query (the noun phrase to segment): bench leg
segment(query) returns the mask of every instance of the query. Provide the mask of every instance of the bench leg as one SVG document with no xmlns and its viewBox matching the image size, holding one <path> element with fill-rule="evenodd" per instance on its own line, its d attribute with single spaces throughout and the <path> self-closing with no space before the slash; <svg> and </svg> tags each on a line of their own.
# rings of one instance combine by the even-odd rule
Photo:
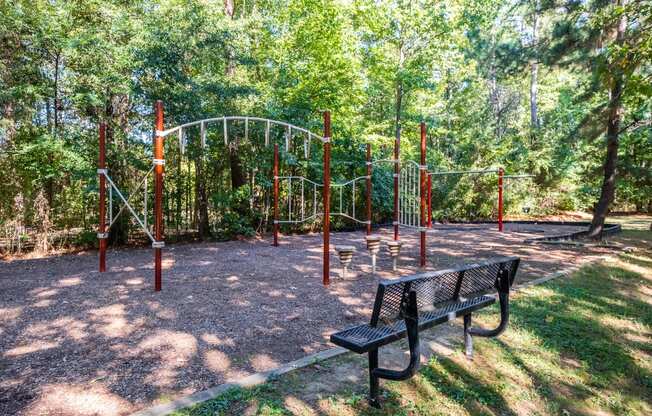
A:
<svg viewBox="0 0 652 416">
<path fill-rule="evenodd" d="M 380 408 L 380 404 L 378 400 L 379 388 L 379 377 L 374 374 L 374 370 L 378 368 L 378 349 L 375 349 L 368 352 L 370 385 L 369 404 L 373 407 Z"/>
<path fill-rule="evenodd" d="M 509 292 L 499 293 L 500 307 L 500 322 L 498 326 L 494 329 L 472 328 L 468 330 L 471 335 L 483 337 L 495 337 L 501 334 L 506 328 L 508 324 L 509 318 Z"/>
<path fill-rule="evenodd" d="M 471 360 L 473 359 L 473 341 L 472 336 L 470 330 L 472 318 L 471 320 L 471 313 L 463 316 L 464 322 L 464 337 L 465 353 L 467 358 Z"/>
</svg>

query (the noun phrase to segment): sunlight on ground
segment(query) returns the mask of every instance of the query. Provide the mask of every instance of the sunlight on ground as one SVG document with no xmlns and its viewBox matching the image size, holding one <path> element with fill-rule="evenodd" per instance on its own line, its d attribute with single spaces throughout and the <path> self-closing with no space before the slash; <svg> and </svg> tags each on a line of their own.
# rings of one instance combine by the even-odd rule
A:
<svg viewBox="0 0 652 416">
<path fill-rule="evenodd" d="M 533 286 L 514 294 L 510 328 L 496 340 L 476 339 L 474 361 L 469 361 L 462 353 L 459 332 L 454 339 L 455 348 L 431 359 L 416 376 L 407 382 L 380 382 L 384 393 L 384 408 L 379 413 L 366 404 L 366 357 L 350 354 L 320 363 L 253 389 L 236 389 L 213 401 L 176 413 L 180 415 L 198 415 L 219 402 L 219 414 L 234 415 L 246 408 L 251 414 L 336 415 L 472 415 L 481 414 L 526 415 L 534 414 L 549 415 L 652 415 L 652 386 L 649 381 L 652 367 L 649 357 L 652 320 L 652 298 L 648 296 L 652 283 L 652 251 L 639 251 L 634 254 L 624 254 L 596 265 L 585 266 L 570 277 L 562 277 L 540 286 Z M 496 308 L 477 314 L 477 321 L 488 327 L 497 322 Z"/>
<path fill-rule="evenodd" d="M 105 416 L 117 416 L 121 414 L 121 409 L 127 409 L 132 406 L 118 395 L 112 393 L 106 388 L 102 386 L 79 386 L 64 384 L 51 384 L 43 387 L 43 393 L 39 399 L 30 406 L 29 412 L 35 414 L 53 415 L 60 414 L 72 414 L 82 416 L 102 415 Z"/>
</svg>

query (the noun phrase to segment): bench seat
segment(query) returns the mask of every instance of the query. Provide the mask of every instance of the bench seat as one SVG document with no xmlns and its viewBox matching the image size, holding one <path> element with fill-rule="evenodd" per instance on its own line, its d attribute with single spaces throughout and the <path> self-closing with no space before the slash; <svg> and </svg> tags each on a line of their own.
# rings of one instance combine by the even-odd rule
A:
<svg viewBox="0 0 652 416">
<path fill-rule="evenodd" d="M 463 317 L 465 354 L 471 359 L 473 355 L 472 336 L 493 337 L 500 335 L 507 327 L 509 319 L 509 292 L 521 260 L 516 257 L 500 257 L 470 264 L 465 264 L 442 270 L 425 272 L 396 279 L 379 281 L 378 287 L 369 324 L 358 325 L 332 334 L 330 339 L 334 344 L 360 354 L 367 353 L 369 364 L 369 401 L 372 406 L 379 407 L 379 379 L 398 381 L 406 380 L 415 375 L 420 365 L 420 355 L 419 332 L 459 317 Z M 410 357 L 407 367 L 397 370 L 379 367 L 379 348 L 407 337 Z M 500 302 L 500 322 L 495 328 L 487 329 L 472 326 L 472 313 L 496 302 Z"/>
<path fill-rule="evenodd" d="M 401 320 L 387 325 L 379 325 L 375 327 L 368 324 L 363 324 L 332 334 L 330 339 L 334 344 L 341 346 L 357 353 L 365 353 L 382 346 L 389 344 L 406 336 L 406 328 L 405 321 Z M 418 313 L 418 329 L 421 331 L 464 315 L 494 303 L 496 299 L 491 296 L 480 296 L 472 299 L 450 303 L 430 311 Z"/>
</svg>

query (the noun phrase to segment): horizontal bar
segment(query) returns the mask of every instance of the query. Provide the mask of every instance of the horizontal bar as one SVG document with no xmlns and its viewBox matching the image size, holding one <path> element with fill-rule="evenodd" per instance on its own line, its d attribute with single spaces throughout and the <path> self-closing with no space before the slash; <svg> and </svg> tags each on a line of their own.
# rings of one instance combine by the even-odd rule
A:
<svg viewBox="0 0 652 416">
<path fill-rule="evenodd" d="M 202 123 L 208 124 L 209 123 L 230 121 L 236 121 L 236 120 L 249 122 L 250 121 L 258 121 L 288 127 L 294 130 L 302 132 L 309 135 L 309 137 L 314 138 L 323 143 L 329 142 L 330 138 L 326 138 L 311 132 L 307 129 L 284 122 L 265 118 L 244 116 L 221 116 L 223 117 L 210 118 L 186 123 L 163 131 L 157 130 L 156 135 L 164 138 L 174 132 L 178 132 L 179 130 L 198 125 Z"/>
<path fill-rule="evenodd" d="M 302 176 L 278 176 L 273 179 L 283 180 L 284 179 L 297 179 L 299 180 L 308 182 L 316 186 L 324 187 L 323 186 L 323 184 L 317 183 Z"/>
<path fill-rule="evenodd" d="M 432 176 L 435 175 L 443 175 L 464 174 L 480 174 L 497 173 L 500 171 L 497 169 L 490 169 L 486 170 L 479 170 L 457 171 L 448 171 L 430 172 L 427 174 Z"/>
<path fill-rule="evenodd" d="M 365 180 L 371 178 L 368 176 L 359 176 L 361 177 L 357 177 L 346 182 L 338 183 L 331 183 L 331 187 L 342 187 L 350 184 L 356 181 L 361 180 Z"/>
<path fill-rule="evenodd" d="M 347 214 L 340 212 L 338 213 L 331 213 L 331 216 L 339 216 L 344 217 L 359 223 L 364 224 L 368 224 L 371 222 L 367 220 L 360 220 L 353 217 Z"/>
<path fill-rule="evenodd" d="M 535 175 L 527 174 L 524 174 L 520 175 L 504 175 L 503 178 L 506 179 L 512 179 L 525 178 L 529 178 L 537 176 Z"/>
</svg>

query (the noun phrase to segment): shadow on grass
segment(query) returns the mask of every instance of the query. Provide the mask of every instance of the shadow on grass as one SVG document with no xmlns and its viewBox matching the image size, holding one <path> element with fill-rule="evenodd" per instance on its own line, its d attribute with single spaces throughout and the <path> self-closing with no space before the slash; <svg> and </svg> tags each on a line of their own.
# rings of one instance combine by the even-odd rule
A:
<svg viewBox="0 0 652 416">
<path fill-rule="evenodd" d="M 485 414 L 487 408 L 497 411 L 500 415 L 517 416 L 503 396 L 497 389 L 481 380 L 450 359 L 436 360 L 421 370 L 421 374 L 436 390 L 467 410 L 471 414 Z"/>
<path fill-rule="evenodd" d="M 629 340 L 625 335 L 633 331 L 628 325 L 635 327 L 640 324 L 648 326 L 652 323 L 652 309 L 650 304 L 637 298 L 637 286 L 645 281 L 645 277 L 638 273 L 618 267 L 600 265 L 584 268 L 570 280 L 554 282 L 545 286 L 555 294 L 551 296 L 521 296 L 512 306 L 512 321 L 515 326 L 536 335 L 545 349 L 558 353 L 560 357 L 571 357 L 580 362 L 580 367 L 585 368 L 588 376 L 585 385 L 568 383 L 560 380 L 545 378 L 532 369 L 514 348 L 501 340 L 495 340 L 512 363 L 524 371 L 534 380 L 539 392 L 553 401 L 570 404 L 597 394 L 602 390 L 614 389 L 643 397 L 652 397 L 652 374 L 646 369 L 639 366 L 632 354 L 632 350 L 639 349 L 649 354 L 651 345 Z M 620 403 L 606 400 L 609 409 L 618 414 L 625 411 Z M 574 414 L 595 414 L 575 407 Z M 604 323 L 610 320 L 625 323 L 617 326 Z"/>
<path fill-rule="evenodd" d="M 292 407 L 292 401 L 300 403 L 309 415 L 412 415 L 444 412 L 451 406 L 466 414 L 496 414 L 513 416 L 522 413 L 523 409 L 554 413 L 586 415 L 603 414 L 645 414 L 652 403 L 652 373 L 639 363 L 651 354 L 652 348 L 645 336 L 648 327 L 652 325 L 652 307 L 642 295 L 650 285 L 649 278 L 624 266 L 601 264 L 582 268 L 569 279 L 551 281 L 544 285 L 528 289 L 528 293 L 517 295 L 511 305 L 511 334 L 502 338 L 484 341 L 475 352 L 484 358 L 469 367 L 459 361 L 465 359 L 462 354 L 433 360 L 422 368 L 418 376 L 407 383 L 383 383 L 384 405 L 382 410 L 373 409 L 366 404 L 367 383 L 350 384 L 331 376 L 319 381 L 325 383 L 336 383 L 335 389 L 315 399 L 305 392 L 305 385 L 319 376 L 312 370 L 304 369 L 297 373 L 297 380 L 285 377 L 263 386 L 248 390 L 235 390 L 180 415 L 241 414 L 248 410 L 256 414 L 303 414 Z M 515 386 L 495 381 L 494 375 L 512 367 L 529 379 L 527 383 Z M 525 393 L 544 408 L 530 408 L 507 389 L 526 389 Z M 639 257 L 625 256 L 620 257 L 634 266 Z M 496 313 L 496 307 L 480 314 L 486 316 Z M 341 365 L 342 361 L 335 360 L 332 365 Z"/>
</svg>

